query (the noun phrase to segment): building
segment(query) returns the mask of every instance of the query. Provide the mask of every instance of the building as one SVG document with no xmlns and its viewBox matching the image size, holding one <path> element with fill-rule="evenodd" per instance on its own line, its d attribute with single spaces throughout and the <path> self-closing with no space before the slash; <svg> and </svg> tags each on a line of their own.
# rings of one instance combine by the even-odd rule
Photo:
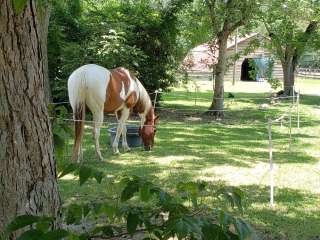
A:
<svg viewBox="0 0 320 240">
<path fill-rule="evenodd" d="M 259 41 L 260 42 L 265 39 L 258 33 L 254 33 L 245 37 L 237 39 L 237 52 L 239 57 L 235 62 L 233 61 L 236 51 L 235 37 L 228 41 L 227 49 L 228 61 L 227 71 L 225 75 L 225 80 L 233 80 L 233 78 L 237 81 L 263 81 L 266 74 L 270 59 L 270 53 L 268 49 L 261 47 L 256 48 L 252 51 L 248 51 L 249 47 L 255 42 Z M 218 55 L 218 49 L 210 49 L 210 45 L 207 44 L 203 44 L 193 48 L 185 59 L 185 62 L 188 62 L 188 71 L 194 73 L 211 73 L 214 66 L 216 64 Z M 279 60 L 275 60 L 273 63 L 272 73 L 272 77 L 282 80 L 283 78 L 283 73 L 281 64 Z"/>
</svg>

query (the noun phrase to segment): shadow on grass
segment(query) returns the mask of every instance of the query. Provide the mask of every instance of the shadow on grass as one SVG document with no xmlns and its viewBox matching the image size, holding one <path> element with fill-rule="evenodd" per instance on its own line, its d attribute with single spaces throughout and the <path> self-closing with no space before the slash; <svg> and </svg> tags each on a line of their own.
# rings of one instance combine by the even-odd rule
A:
<svg viewBox="0 0 320 240">
<path fill-rule="evenodd" d="M 304 94 L 302 95 L 301 95 L 300 99 L 300 103 L 304 105 L 309 105 L 318 106 L 319 108 L 320 104 L 320 96 L 310 95 Z"/>
<path fill-rule="evenodd" d="M 152 158 L 159 159 L 169 157 L 183 159 L 178 165 L 186 165 L 182 167 L 189 167 L 188 161 L 190 161 L 190 168 L 199 170 L 216 165 L 228 165 L 242 167 L 251 167 L 248 161 L 253 164 L 259 162 L 268 162 L 268 138 L 266 126 L 246 126 L 215 124 L 194 124 L 182 123 L 162 122 L 159 126 L 157 134 L 155 146 L 153 152 L 143 152 L 141 148 L 133 149 L 132 152 L 123 154 L 119 156 L 112 154 L 106 129 L 102 131 L 100 142 L 103 155 L 108 163 L 114 161 L 124 161 L 122 169 L 116 169 L 124 172 L 127 168 L 131 168 L 135 161 L 140 163 L 139 167 L 148 167 L 152 162 Z M 299 139 L 316 139 L 316 136 L 301 133 L 293 134 L 294 141 L 291 147 L 291 151 L 287 148 L 289 141 L 289 133 L 275 130 L 273 133 L 274 147 L 274 161 L 277 163 L 315 163 L 319 160 L 308 155 L 299 144 Z M 95 159 L 95 150 L 92 138 L 91 130 L 86 129 L 83 146 L 84 159 Z M 144 159 L 141 164 L 137 159 Z M 69 146 L 69 156 L 70 154 L 71 146 Z M 196 166 L 191 165 L 196 162 Z M 244 159 L 247 161 L 240 161 Z"/>
<path fill-rule="evenodd" d="M 261 235 L 261 239 L 286 239 L 290 240 L 311 239 L 317 240 L 320 235 L 320 208 L 314 206 L 319 206 L 320 202 L 319 195 L 287 188 L 275 188 L 275 207 L 272 209 L 269 204 L 269 188 L 257 185 L 250 185 L 248 186 L 241 186 L 241 188 L 247 195 L 248 207 L 245 213 L 247 219 L 255 225 Z"/>
</svg>

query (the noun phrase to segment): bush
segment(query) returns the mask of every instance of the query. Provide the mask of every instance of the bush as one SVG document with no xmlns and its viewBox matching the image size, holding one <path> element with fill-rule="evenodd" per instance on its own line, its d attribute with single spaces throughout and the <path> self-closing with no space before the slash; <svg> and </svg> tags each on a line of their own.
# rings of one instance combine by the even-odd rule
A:
<svg viewBox="0 0 320 240">
<path fill-rule="evenodd" d="M 19 229 L 25 229 L 21 236 L 35 237 L 21 239 L 80 239 L 101 238 L 105 239 L 131 235 L 139 232 L 146 236 L 144 239 L 162 240 L 171 238 L 208 240 L 215 239 L 235 239 L 241 240 L 255 238 L 255 233 L 249 224 L 239 217 L 235 216 L 236 212 L 217 207 L 213 208 L 204 204 L 203 198 L 207 196 L 224 199 L 231 204 L 233 209 L 242 212 L 242 202 L 243 192 L 237 188 L 233 187 L 220 188 L 216 193 L 209 191 L 205 182 L 189 182 L 179 183 L 176 189 L 179 195 L 175 197 L 144 178 L 136 176 L 124 176 L 117 184 L 122 186 L 122 191 L 120 196 L 112 201 L 97 200 L 86 204 L 73 203 L 64 209 L 64 229 L 50 230 L 53 219 L 46 217 L 41 217 L 26 215 L 19 216 L 8 225 L 3 235 L 8 236 L 13 232 Z M 95 178 L 100 184 L 104 175 L 89 166 L 73 164 L 66 165 L 64 170 L 60 173 L 60 177 L 68 173 L 73 172 L 79 175 L 80 184 L 85 183 L 90 177 Z M 80 226 L 77 232 L 69 231 L 67 226 Z M 85 228 L 84 223 L 89 221 L 93 222 Z M 26 229 L 25 226 L 34 226 L 30 229 Z"/>
</svg>

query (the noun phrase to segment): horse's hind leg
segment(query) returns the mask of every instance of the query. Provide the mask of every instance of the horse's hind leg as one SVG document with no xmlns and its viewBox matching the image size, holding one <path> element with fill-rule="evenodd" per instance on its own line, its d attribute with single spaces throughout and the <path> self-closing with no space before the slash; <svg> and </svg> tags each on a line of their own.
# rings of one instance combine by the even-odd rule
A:
<svg viewBox="0 0 320 240">
<path fill-rule="evenodd" d="M 97 113 L 93 113 L 93 117 L 94 123 L 93 133 L 95 144 L 96 153 L 97 157 L 101 160 L 103 160 L 102 153 L 101 155 L 99 140 L 100 134 L 100 130 L 103 120 L 103 111 Z"/>
</svg>

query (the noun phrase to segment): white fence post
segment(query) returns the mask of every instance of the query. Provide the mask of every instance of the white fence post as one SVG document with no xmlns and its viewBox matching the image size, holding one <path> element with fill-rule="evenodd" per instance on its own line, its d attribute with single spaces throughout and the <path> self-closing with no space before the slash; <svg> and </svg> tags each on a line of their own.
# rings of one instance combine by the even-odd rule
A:
<svg viewBox="0 0 320 240">
<path fill-rule="evenodd" d="M 294 105 L 295 101 L 295 86 L 292 86 L 292 92 L 293 90 L 292 97 L 292 107 Z"/>
<path fill-rule="evenodd" d="M 273 209 L 274 205 L 274 177 L 273 160 L 273 154 L 272 137 L 272 122 L 271 118 L 269 118 L 268 123 L 268 127 L 269 145 L 269 154 L 270 172 L 270 205 Z"/>
<path fill-rule="evenodd" d="M 197 106 L 197 102 L 198 90 L 198 86 L 199 85 L 195 84 L 195 100 L 194 98 L 195 102 L 195 106 Z"/>
<path fill-rule="evenodd" d="M 297 99 L 297 128 L 300 129 L 300 111 L 299 107 L 300 103 L 300 89 L 298 90 Z"/>
<path fill-rule="evenodd" d="M 155 91 L 155 96 L 153 106 L 154 110 L 156 105 L 157 100 L 158 90 Z"/>
<path fill-rule="evenodd" d="M 289 151 L 291 152 L 292 135 L 292 107 L 290 107 L 289 112 Z"/>
</svg>

